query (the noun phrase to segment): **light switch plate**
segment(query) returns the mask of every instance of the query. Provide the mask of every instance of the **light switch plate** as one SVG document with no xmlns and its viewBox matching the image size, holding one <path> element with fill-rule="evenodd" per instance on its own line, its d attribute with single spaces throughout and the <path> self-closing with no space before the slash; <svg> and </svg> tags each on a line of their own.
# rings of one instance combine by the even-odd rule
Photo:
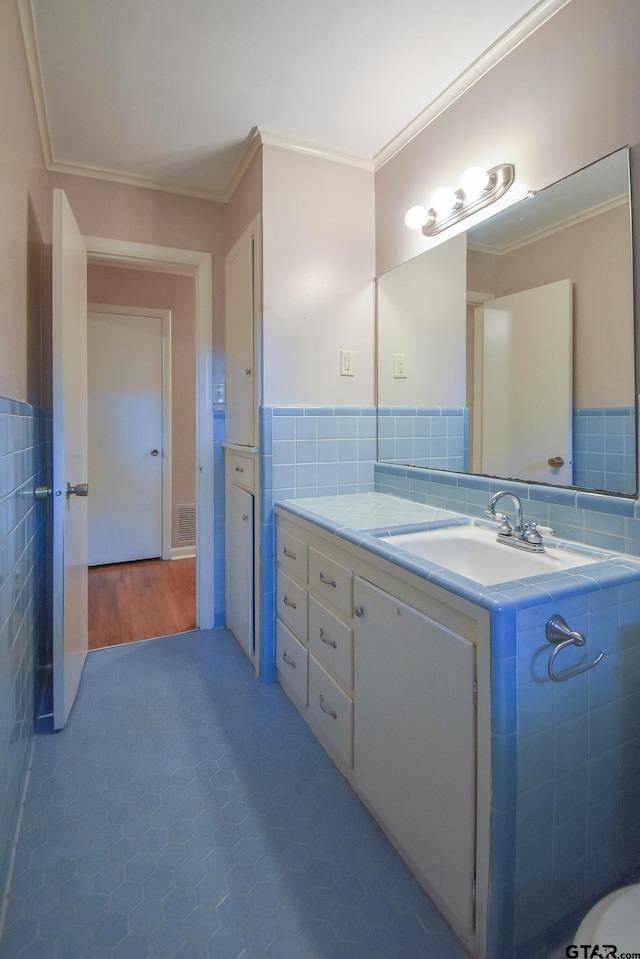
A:
<svg viewBox="0 0 640 959">
<path fill-rule="evenodd" d="M 341 351 L 340 368 L 340 375 L 345 376 L 354 376 L 354 361 L 355 351 L 342 349 Z"/>
</svg>

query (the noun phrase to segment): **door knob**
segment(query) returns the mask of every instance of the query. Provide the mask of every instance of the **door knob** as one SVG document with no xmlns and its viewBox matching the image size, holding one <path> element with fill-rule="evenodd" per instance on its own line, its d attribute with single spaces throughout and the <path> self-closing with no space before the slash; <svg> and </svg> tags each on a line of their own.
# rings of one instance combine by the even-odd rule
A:
<svg viewBox="0 0 640 959">
<path fill-rule="evenodd" d="M 561 468 L 564 464 L 564 458 L 560 456 L 556 456 L 548 459 L 548 465 L 553 468 Z"/>
<path fill-rule="evenodd" d="M 156 457 L 159 455 L 159 451 L 157 449 L 153 449 L 150 453 L 150 454 L 152 457 Z"/>
<path fill-rule="evenodd" d="M 88 483 L 84 483 L 73 486 L 68 482 L 66 488 L 66 492 L 67 500 L 71 495 L 75 495 L 83 497 L 87 497 L 89 489 Z"/>
<path fill-rule="evenodd" d="M 42 485 L 36 487 L 34 491 L 34 495 L 36 499 L 42 499 L 52 494 L 52 488 L 46 485 Z"/>
</svg>

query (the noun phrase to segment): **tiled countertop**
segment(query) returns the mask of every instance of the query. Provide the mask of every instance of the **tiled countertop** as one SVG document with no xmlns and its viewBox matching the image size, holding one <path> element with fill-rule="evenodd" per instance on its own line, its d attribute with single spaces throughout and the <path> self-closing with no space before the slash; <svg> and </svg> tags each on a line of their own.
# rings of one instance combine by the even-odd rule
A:
<svg viewBox="0 0 640 959">
<path fill-rule="evenodd" d="M 494 612 L 525 608 L 556 599 L 565 598 L 640 579 L 640 560 L 634 557 L 592 550 L 602 556 L 602 560 L 576 569 L 549 573 L 486 587 L 379 539 L 380 534 L 402 532 L 470 522 L 470 518 L 463 514 L 418 503 L 395 496 L 373 492 L 369 493 L 284 500 L 276 503 L 276 507 L 308 521 L 333 534 L 378 555 L 428 581 Z M 582 544 L 570 544 L 577 550 L 590 550 Z M 554 543 L 562 546 L 561 541 L 550 539 Z"/>
</svg>

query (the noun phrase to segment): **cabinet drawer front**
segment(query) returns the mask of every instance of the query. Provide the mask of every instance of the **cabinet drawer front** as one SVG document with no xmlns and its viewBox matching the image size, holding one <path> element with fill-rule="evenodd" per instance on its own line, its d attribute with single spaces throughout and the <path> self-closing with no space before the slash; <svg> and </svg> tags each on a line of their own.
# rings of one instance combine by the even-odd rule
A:
<svg viewBox="0 0 640 959">
<path fill-rule="evenodd" d="M 353 613 L 352 595 L 353 591 L 353 576 L 352 571 L 326 556 L 312 547 L 309 548 L 309 584 L 315 593 L 350 619 Z"/>
<path fill-rule="evenodd" d="M 299 639 L 307 641 L 307 619 L 308 597 L 307 591 L 280 569 L 277 572 L 277 600 L 276 605 L 278 617 L 294 632 Z"/>
<path fill-rule="evenodd" d="M 293 576 L 301 582 L 306 584 L 308 577 L 308 547 L 306 543 L 278 527 L 277 534 L 277 562 Z"/>
<path fill-rule="evenodd" d="M 353 688 L 353 629 L 313 598 L 309 596 L 309 644 L 312 654 L 337 677 L 342 684 L 349 688 Z"/>
<path fill-rule="evenodd" d="M 231 452 L 229 455 L 229 473 L 231 482 L 251 490 L 255 490 L 255 460 L 249 456 L 245 456 L 239 453 Z"/>
<path fill-rule="evenodd" d="M 311 655 L 309 661 L 309 708 L 313 725 L 319 731 L 319 737 L 327 743 L 346 767 L 353 768 L 353 701 L 337 684 Z"/>
<path fill-rule="evenodd" d="M 276 664 L 279 681 L 292 692 L 299 705 L 307 707 L 308 699 L 308 649 L 300 643 L 279 618 L 276 622 Z"/>
</svg>

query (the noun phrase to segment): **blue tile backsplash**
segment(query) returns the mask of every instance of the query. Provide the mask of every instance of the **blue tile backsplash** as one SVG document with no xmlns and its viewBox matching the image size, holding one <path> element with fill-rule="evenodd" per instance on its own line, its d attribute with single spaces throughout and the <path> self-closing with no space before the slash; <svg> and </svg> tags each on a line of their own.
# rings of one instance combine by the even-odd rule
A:
<svg viewBox="0 0 640 959">
<path fill-rule="evenodd" d="M 48 621 L 50 568 L 47 561 L 50 551 L 48 547 L 50 499 L 36 500 L 32 494 L 37 485 L 48 484 L 48 453 L 50 449 L 50 419 L 32 406 L 0 397 L 0 792 L 0 895 L 4 893 L 8 879 L 27 768 L 33 743 L 35 706 L 50 654 Z"/>
</svg>

